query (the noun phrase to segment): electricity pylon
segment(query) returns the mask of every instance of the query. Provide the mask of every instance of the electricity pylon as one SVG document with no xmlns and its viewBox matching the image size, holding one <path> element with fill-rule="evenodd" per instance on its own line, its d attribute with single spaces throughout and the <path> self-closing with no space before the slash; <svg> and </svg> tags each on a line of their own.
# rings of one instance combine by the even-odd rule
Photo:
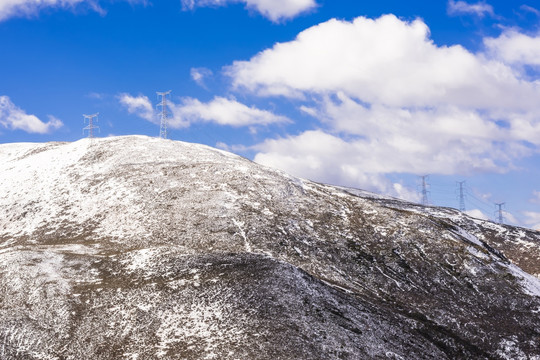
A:
<svg viewBox="0 0 540 360">
<path fill-rule="evenodd" d="M 498 223 L 504 223 L 504 219 L 502 207 L 506 204 L 504 203 L 498 203 L 494 204 L 498 207 L 498 210 L 496 210 L 496 214 L 498 215 L 497 221 L 498 219 Z"/>
<path fill-rule="evenodd" d="M 429 185 L 427 182 L 427 177 L 428 179 L 429 175 L 423 175 L 425 176 L 420 176 L 422 180 L 422 192 L 421 190 L 422 196 L 422 204 L 425 205 L 429 205 L 429 201 L 428 196 L 429 192 L 427 189 Z"/>
<path fill-rule="evenodd" d="M 466 211 L 464 189 L 466 181 L 457 182 L 458 186 L 459 184 L 459 210 L 463 212 Z"/>
<path fill-rule="evenodd" d="M 170 90 L 166 92 L 157 92 L 157 96 L 161 96 L 161 101 L 157 106 L 157 107 L 161 107 L 161 112 L 160 110 L 161 116 L 160 133 L 159 137 L 165 139 L 167 139 L 167 122 L 168 118 L 167 105 L 167 97 L 171 92 L 171 90 Z"/>
<path fill-rule="evenodd" d="M 97 113 L 92 115 L 87 115 L 83 114 L 85 125 L 88 120 L 88 126 L 84 127 L 83 130 L 83 135 L 85 130 L 89 131 L 88 132 L 88 138 L 93 139 L 94 137 L 94 129 L 98 129 L 99 132 L 99 127 L 95 125 L 94 124 L 94 118 L 96 122 L 98 121 L 97 116 L 98 118 L 99 113 Z"/>
</svg>

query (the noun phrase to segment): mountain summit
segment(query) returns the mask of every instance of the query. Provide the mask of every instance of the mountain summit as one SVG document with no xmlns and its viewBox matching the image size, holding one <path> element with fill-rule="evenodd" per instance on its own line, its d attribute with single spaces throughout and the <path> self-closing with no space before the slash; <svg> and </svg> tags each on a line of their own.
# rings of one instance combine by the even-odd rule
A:
<svg viewBox="0 0 540 360">
<path fill-rule="evenodd" d="M 0 353 L 1 359 L 469 359 L 540 359 L 540 233 L 475 219 L 452 209 L 422 206 L 353 189 L 329 186 L 297 178 L 206 146 L 140 136 L 130 136 L 61 143 L 0 145 Z"/>
</svg>

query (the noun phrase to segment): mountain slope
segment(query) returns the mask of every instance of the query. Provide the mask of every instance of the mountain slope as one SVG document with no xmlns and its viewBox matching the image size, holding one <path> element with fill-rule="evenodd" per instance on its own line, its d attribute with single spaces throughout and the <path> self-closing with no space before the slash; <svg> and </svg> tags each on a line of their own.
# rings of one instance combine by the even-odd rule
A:
<svg viewBox="0 0 540 360">
<path fill-rule="evenodd" d="M 0 144 L 0 285 L 3 295 L 0 304 L 0 356 L 7 358 L 134 358 L 223 359 L 494 358 L 540 358 L 540 281 L 534 275 L 540 274 L 540 235 L 536 232 L 474 220 L 452 209 L 423 207 L 398 200 L 298 179 L 253 163 L 238 156 L 204 146 L 138 136 L 97 139 L 92 147 L 86 139 L 74 143 Z"/>
</svg>

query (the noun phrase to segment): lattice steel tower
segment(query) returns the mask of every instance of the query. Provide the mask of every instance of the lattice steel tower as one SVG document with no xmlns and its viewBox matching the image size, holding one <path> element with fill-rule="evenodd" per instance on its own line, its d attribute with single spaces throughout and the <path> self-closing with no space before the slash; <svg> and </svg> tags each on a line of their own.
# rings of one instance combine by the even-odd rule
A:
<svg viewBox="0 0 540 360">
<path fill-rule="evenodd" d="M 422 184 L 422 192 L 421 190 L 422 196 L 422 204 L 425 205 L 429 205 L 429 201 L 428 196 L 429 192 L 427 189 L 429 185 L 427 182 L 429 175 L 423 175 L 425 176 L 421 176 Z"/>
<path fill-rule="evenodd" d="M 498 208 L 498 210 L 496 210 L 497 217 L 498 223 L 504 223 L 504 219 L 502 207 L 506 204 L 504 203 L 497 203 L 495 204 Z"/>
<path fill-rule="evenodd" d="M 161 111 L 160 112 L 161 116 L 160 133 L 160 138 L 166 139 L 167 137 L 167 121 L 168 117 L 167 106 L 167 97 L 171 92 L 171 90 L 170 90 L 166 92 L 157 92 L 158 97 L 161 96 L 161 101 L 157 106 L 158 108 L 161 107 Z"/>
<path fill-rule="evenodd" d="M 459 184 L 459 210 L 463 212 L 466 211 L 464 189 L 466 181 L 457 182 L 458 186 Z"/>
<path fill-rule="evenodd" d="M 88 126 L 84 127 L 83 130 L 83 135 L 85 130 L 89 131 L 88 132 L 88 138 L 93 139 L 94 137 L 94 129 L 98 129 L 99 132 L 99 127 L 95 125 L 94 124 L 94 118 L 96 122 L 98 121 L 97 116 L 98 118 L 99 113 L 97 113 L 92 115 L 87 115 L 83 114 L 85 125 L 88 120 Z"/>
</svg>

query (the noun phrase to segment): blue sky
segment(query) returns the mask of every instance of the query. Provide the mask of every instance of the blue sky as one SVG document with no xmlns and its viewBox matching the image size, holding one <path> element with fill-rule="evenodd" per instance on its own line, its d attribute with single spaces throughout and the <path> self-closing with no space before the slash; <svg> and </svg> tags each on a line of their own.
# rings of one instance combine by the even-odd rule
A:
<svg viewBox="0 0 540 360">
<path fill-rule="evenodd" d="M 99 113 L 100 136 L 136 134 L 159 135 L 156 91 L 173 90 L 170 99 L 169 138 L 201 143 L 232 151 L 256 161 L 312 180 L 364 189 L 420 202 L 419 176 L 429 174 L 429 199 L 431 204 L 458 207 L 456 181 L 466 181 L 466 208 L 472 215 L 494 219 L 495 203 L 505 202 L 505 218 L 508 223 L 540 229 L 540 4 L 539 0 L 470 2 L 451 1 L 239 0 L 116 1 L 60 0 L 0 0 L 0 142 L 74 141 L 83 137 L 83 114 Z"/>
</svg>

